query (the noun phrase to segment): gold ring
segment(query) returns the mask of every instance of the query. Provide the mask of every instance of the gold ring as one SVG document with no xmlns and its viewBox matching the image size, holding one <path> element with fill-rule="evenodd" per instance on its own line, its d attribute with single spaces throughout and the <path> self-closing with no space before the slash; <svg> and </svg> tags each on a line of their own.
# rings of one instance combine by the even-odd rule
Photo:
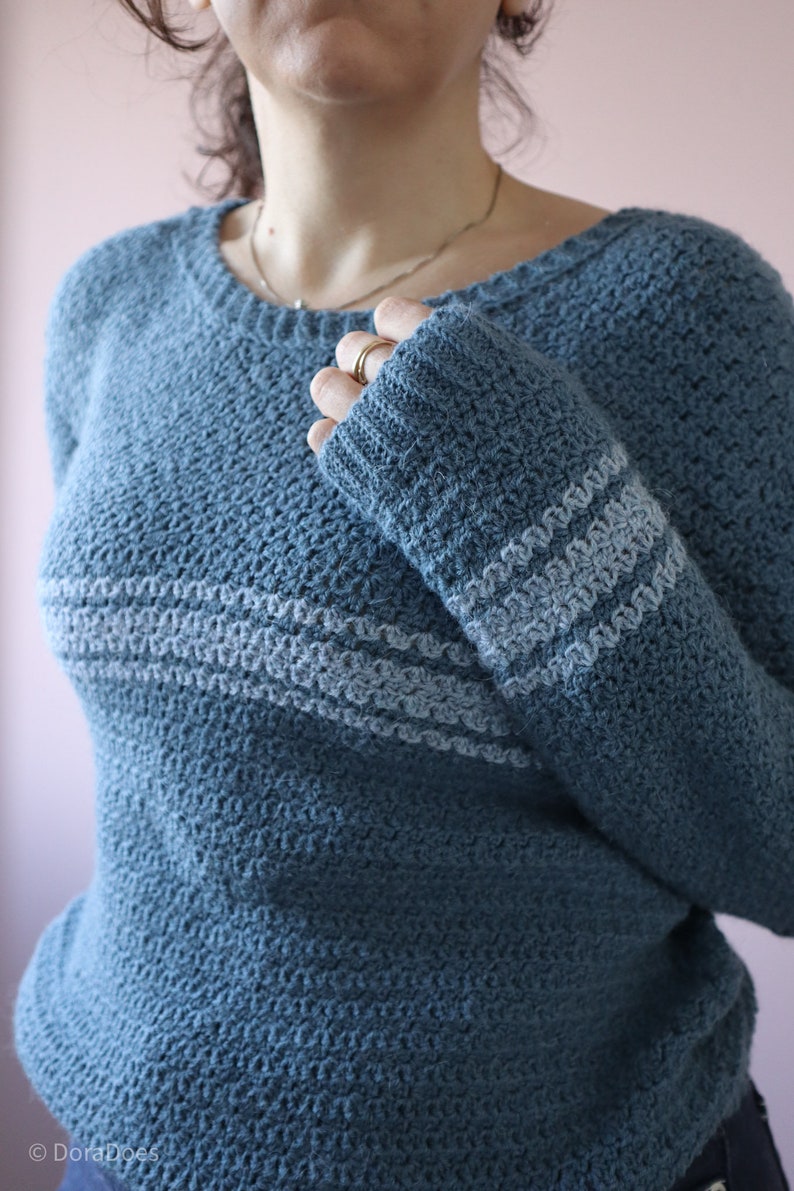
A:
<svg viewBox="0 0 794 1191">
<path fill-rule="evenodd" d="M 360 384 L 365 386 L 368 382 L 365 373 L 365 361 L 367 356 L 374 348 L 384 344 L 388 346 L 392 346 L 391 341 L 381 338 L 374 338 L 359 352 L 354 364 L 351 376 Z"/>
</svg>

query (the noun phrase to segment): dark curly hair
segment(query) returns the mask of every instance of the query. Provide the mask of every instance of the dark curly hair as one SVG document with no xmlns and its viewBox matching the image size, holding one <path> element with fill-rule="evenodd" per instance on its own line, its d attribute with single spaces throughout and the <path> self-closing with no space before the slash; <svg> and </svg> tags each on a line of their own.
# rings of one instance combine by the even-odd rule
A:
<svg viewBox="0 0 794 1191">
<path fill-rule="evenodd" d="M 261 197 L 264 191 L 262 165 L 245 70 L 220 26 L 211 36 L 197 41 L 184 40 L 183 29 L 174 27 L 165 11 L 166 0 L 119 0 L 123 7 L 153 35 L 176 51 L 194 54 L 207 49 L 207 53 L 191 76 L 190 112 L 200 133 L 208 141 L 197 146 L 199 154 L 209 159 L 192 184 L 215 201 L 235 194 L 251 199 Z M 515 17 L 506 16 L 500 9 L 486 44 L 481 63 L 481 82 L 489 96 L 497 101 L 504 98 L 518 112 L 523 126 L 532 124 L 535 114 L 514 84 L 495 62 L 502 44 L 511 47 L 521 56 L 526 56 L 535 45 L 549 16 L 552 0 L 528 0 L 526 11 Z M 226 179 L 214 185 L 205 185 L 202 180 L 205 170 L 213 161 L 221 163 L 227 171 Z M 210 108 L 210 126 L 204 125 L 201 114 L 202 105 Z M 520 129 L 507 151 L 512 150 L 521 138 Z"/>
</svg>

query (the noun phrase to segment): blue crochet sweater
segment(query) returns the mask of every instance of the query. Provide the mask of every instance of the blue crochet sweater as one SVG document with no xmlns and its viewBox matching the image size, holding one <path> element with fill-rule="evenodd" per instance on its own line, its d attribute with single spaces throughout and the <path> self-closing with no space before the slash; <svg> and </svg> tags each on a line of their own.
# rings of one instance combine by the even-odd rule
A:
<svg viewBox="0 0 794 1191">
<path fill-rule="evenodd" d="M 777 272 L 734 233 L 687 215 L 628 207 L 536 258 L 440 297 L 315 457 L 305 435 L 318 416 L 308 385 L 348 329 L 374 329 L 371 311 L 295 310 L 262 302 L 228 271 L 217 248 L 218 223 L 239 197 L 120 232 L 84 253 L 65 274 L 50 306 L 45 399 L 58 498 L 42 553 L 39 596 L 49 642 L 74 684 L 91 728 L 97 772 L 94 878 L 43 933 L 17 992 L 15 1045 L 33 1086 L 65 1128 L 136 1191 L 660 1191 L 679 1177 L 745 1090 L 756 1006 L 750 974 L 714 923 L 714 911 L 743 916 L 781 935 L 794 935 L 794 308 Z"/>
</svg>

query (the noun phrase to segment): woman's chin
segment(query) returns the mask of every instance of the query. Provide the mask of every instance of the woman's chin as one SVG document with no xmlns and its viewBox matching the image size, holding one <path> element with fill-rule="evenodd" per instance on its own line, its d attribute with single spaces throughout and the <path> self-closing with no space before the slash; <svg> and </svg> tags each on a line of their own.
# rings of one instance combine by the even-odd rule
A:
<svg viewBox="0 0 794 1191">
<path fill-rule="evenodd" d="M 353 103 L 387 98 L 402 86 L 408 88 L 411 80 L 395 77 L 394 63 L 388 60 L 383 46 L 367 31 L 348 21 L 335 23 L 353 28 L 328 28 L 330 22 L 324 22 L 322 28 L 314 29 L 301 38 L 300 44 L 293 46 L 289 61 L 282 63 L 278 73 L 282 86 L 307 97 L 328 102 Z"/>
</svg>

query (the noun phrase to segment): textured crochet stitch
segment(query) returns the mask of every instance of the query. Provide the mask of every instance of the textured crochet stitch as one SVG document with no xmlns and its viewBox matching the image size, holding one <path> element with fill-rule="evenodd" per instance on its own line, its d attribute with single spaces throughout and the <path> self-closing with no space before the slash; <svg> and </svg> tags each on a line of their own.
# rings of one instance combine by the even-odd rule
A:
<svg viewBox="0 0 794 1191">
<path fill-rule="evenodd" d="M 375 330 L 371 311 L 296 310 L 263 302 L 228 271 L 217 248 L 219 223 L 238 197 L 120 232 L 88 250 L 67 270 L 52 300 L 47 330 L 46 411 L 57 497 L 41 558 L 39 597 L 49 643 L 73 682 L 93 734 L 96 775 L 96 863 L 91 882 L 44 931 L 18 990 L 14 1030 L 18 1054 L 38 1094 L 81 1145 L 154 1148 L 156 1159 L 103 1162 L 132 1191 L 664 1191 L 683 1172 L 745 1091 L 756 1007 L 752 978 L 713 920 L 724 911 L 794 935 L 794 467 L 794 305 L 777 272 L 735 233 L 688 215 L 626 207 L 539 257 L 428 301 L 434 311 L 394 352 L 316 457 L 305 442 L 316 409 L 308 383 L 349 329 Z"/>
</svg>

